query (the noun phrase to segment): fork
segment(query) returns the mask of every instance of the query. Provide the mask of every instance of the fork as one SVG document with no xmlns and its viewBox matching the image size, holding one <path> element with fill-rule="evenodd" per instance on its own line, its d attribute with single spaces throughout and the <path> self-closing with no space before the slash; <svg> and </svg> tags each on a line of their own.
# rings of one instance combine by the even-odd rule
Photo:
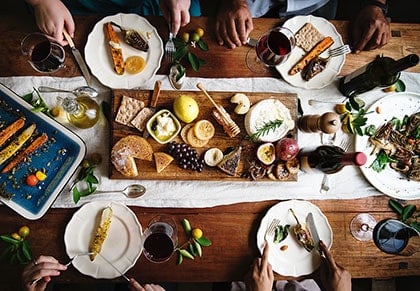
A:
<svg viewBox="0 0 420 291">
<path fill-rule="evenodd" d="M 351 49 L 349 45 L 347 44 L 341 46 L 330 50 L 329 53 L 329 57 L 335 57 L 341 55 L 347 54 L 351 52 Z"/>
<path fill-rule="evenodd" d="M 91 252 L 87 252 L 89 253 L 80 253 L 73 256 L 67 264 L 64 265 L 67 267 L 71 264 L 72 264 L 73 260 L 78 257 L 80 256 L 84 256 L 94 254 Z M 42 279 L 44 277 L 39 277 L 41 278 L 34 279 L 34 280 L 30 282 L 30 285 L 32 285 L 36 283 Z"/>
<path fill-rule="evenodd" d="M 165 45 L 165 52 L 166 60 L 170 63 L 172 63 L 173 59 L 173 55 L 175 51 L 175 45 L 173 40 L 174 36 L 173 32 L 172 31 L 172 25 L 169 25 L 169 36 L 168 40 Z"/>
<path fill-rule="evenodd" d="M 321 187 L 320 191 L 321 193 L 325 193 L 329 191 L 330 187 L 329 178 L 327 174 L 324 174 L 323 179 L 321 183 Z M 348 151 L 349 147 L 350 149 L 351 142 L 350 140 L 345 138 L 346 139 L 342 139 L 339 146 L 345 151 Z"/>
<path fill-rule="evenodd" d="M 267 229 L 265 233 L 265 234 L 264 238 L 266 242 L 272 242 L 274 238 L 276 227 L 280 224 L 280 220 L 278 219 L 273 219 Z"/>
</svg>

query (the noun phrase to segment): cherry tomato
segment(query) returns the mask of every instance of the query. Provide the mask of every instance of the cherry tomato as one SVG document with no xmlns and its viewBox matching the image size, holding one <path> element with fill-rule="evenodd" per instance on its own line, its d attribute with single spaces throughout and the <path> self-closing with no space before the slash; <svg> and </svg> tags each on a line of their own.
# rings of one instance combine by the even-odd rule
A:
<svg viewBox="0 0 420 291">
<path fill-rule="evenodd" d="M 31 186 L 32 187 L 36 186 L 39 181 L 39 180 L 36 176 L 35 174 L 31 174 L 27 176 L 26 181 L 27 185 Z"/>
</svg>

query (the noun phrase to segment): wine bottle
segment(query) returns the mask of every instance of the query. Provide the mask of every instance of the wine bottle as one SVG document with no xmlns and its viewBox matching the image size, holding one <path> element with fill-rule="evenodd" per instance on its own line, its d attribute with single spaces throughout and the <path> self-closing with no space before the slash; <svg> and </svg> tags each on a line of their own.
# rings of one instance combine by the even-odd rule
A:
<svg viewBox="0 0 420 291">
<path fill-rule="evenodd" d="M 339 91 L 344 95 L 348 97 L 353 97 L 357 95 L 371 90 L 377 87 L 384 87 L 392 85 L 399 79 L 401 71 L 414 66 L 418 64 L 419 60 L 419 56 L 415 54 L 411 54 L 398 60 L 393 59 L 388 57 L 378 56 L 373 61 L 350 74 L 340 79 L 339 86 Z"/>
<path fill-rule="evenodd" d="M 100 110 L 99 106 L 93 99 L 88 96 L 80 96 L 76 98 L 65 97 L 62 101 L 61 105 L 67 114 L 67 120 L 75 126 L 79 128 L 89 128 L 95 125 L 99 118 Z"/>
<path fill-rule="evenodd" d="M 365 164 L 367 160 L 366 155 L 362 152 L 346 152 L 341 148 L 337 146 L 329 145 L 322 145 L 311 151 L 306 151 L 303 148 L 299 154 L 300 166 L 303 171 L 308 172 L 322 172 L 326 174 L 332 174 L 337 172 L 341 170 L 344 166 L 349 165 L 361 166 Z"/>
</svg>

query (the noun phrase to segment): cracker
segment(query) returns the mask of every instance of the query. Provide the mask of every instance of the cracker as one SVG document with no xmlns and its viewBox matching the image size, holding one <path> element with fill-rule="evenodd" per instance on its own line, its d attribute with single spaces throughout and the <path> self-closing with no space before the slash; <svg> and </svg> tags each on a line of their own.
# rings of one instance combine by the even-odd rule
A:
<svg viewBox="0 0 420 291">
<path fill-rule="evenodd" d="M 150 109 L 151 108 L 146 107 L 142 109 L 137 113 L 137 114 L 130 122 L 131 125 L 137 128 L 141 132 L 145 130 L 147 122 L 153 114 L 155 112 Z"/>
<path fill-rule="evenodd" d="M 317 43 L 321 41 L 324 37 L 318 30 L 316 27 L 311 24 L 312 23 L 307 22 L 304 26 L 303 25 L 295 35 L 296 43 L 296 45 L 302 48 L 305 52 L 309 52 Z"/>
<path fill-rule="evenodd" d="M 116 122 L 132 127 L 134 126 L 129 122 L 138 114 L 138 112 L 145 106 L 144 102 L 127 96 L 123 96 L 116 116 L 115 119 Z"/>
</svg>

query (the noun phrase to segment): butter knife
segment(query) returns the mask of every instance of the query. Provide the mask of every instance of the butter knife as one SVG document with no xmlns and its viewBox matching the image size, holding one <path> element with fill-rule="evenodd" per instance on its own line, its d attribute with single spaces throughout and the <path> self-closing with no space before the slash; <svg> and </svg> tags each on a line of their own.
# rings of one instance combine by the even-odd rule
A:
<svg viewBox="0 0 420 291">
<path fill-rule="evenodd" d="M 84 77 L 87 83 L 87 85 L 92 86 L 91 82 L 92 82 L 91 78 L 92 79 L 86 64 L 79 50 L 76 48 L 74 43 L 71 37 L 65 29 L 63 31 L 64 36 L 69 44 L 70 47 L 73 55 L 78 65 L 81 70 Z"/>
<path fill-rule="evenodd" d="M 116 271 L 128 282 L 130 282 L 130 279 L 124 274 L 113 264 L 106 258 L 100 253 L 97 254 L 107 263 Z"/>
<path fill-rule="evenodd" d="M 156 111 L 157 104 L 158 98 L 160 94 L 161 88 L 161 81 L 159 80 L 158 79 L 155 83 L 152 97 L 149 108 L 151 110 L 151 114 L 154 114 Z M 143 138 L 148 138 L 149 134 L 148 130 L 146 128 L 143 133 Z"/>
<path fill-rule="evenodd" d="M 315 250 L 316 248 L 321 255 L 321 251 L 319 245 L 320 238 L 315 224 L 314 218 L 312 213 L 311 212 L 307 215 L 306 219 L 306 223 L 309 229 L 311 235 L 314 242 Z"/>
</svg>

